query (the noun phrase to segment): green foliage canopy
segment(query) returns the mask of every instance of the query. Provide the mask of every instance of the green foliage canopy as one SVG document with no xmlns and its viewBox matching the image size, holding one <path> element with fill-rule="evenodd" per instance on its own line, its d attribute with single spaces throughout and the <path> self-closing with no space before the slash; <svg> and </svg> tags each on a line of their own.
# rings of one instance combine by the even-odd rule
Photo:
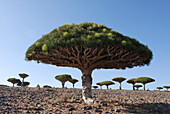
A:
<svg viewBox="0 0 170 114">
<path fill-rule="evenodd" d="M 97 86 L 91 86 L 96 89 L 97 88 L 99 87 Z"/>
<path fill-rule="evenodd" d="M 151 59 L 152 59 L 152 53 L 148 47 L 142 44 L 141 44 L 136 40 L 127 36 L 122 35 L 122 34 L 107 27 L 103 25 L 101 25 L 94 23 L 89 22 L 85 22 L 85 23 L 78 24 L 74 24 L 68 25 L 70 24 L 65 24 L 62 26 L 53 30 L 53 31 L 46 35 L 43 35 L 43 37 L 37 41 L 27 50 L 26 55 L 26 60 L 33 60 L 33 58 L 39 62 L 38 58 L 36 58 L 36 52 L 38 51 L 44 53 L 44 55 L 49 53 L 50 51 L 59 47 L 63 48 L 75 46 L 81 46 L 88 47 L 93 49 L 96 47 L 101 48 L 105 48 L 108 46 L 117 46 L 128 51 L 132 51 L 134 52 L 141 57 L 146 59 L 141 60 L 139 63 L 134 63 L 137 64 L 142 65 L 149 64 Z"/>
<path fill-rule="evenodd" d="M 29 76 L 29 75 L 25 73 L 21 73 L 18 75 L 22 78 L 25 78 Z"/>
<path fill-rule="evenodd" d="M 163 88 L 165 88 L 169 89 L 170 87 L 170 86 L 163 86 Z"/>
<path fill-rule="evenodd" d="M 14 84 L 20 82 L 22 82 L 18 79 L 14 78 L 10 78 L 6 81 L 13 83 Z"/>
<path fill-rule="evenodd" d="M 124 81 L 125 80 L 127 79 L 123 77 L 116 77 L 112 79 L 112 80 L 120 83 Z"/>
<path fill-rule="evenodd" d="M 159 88 L 159 90 L 164 88 L 162 87 L 157 87 L 158 90 Z"/>
<path fill-rule="evenodd" d="M 54 78 L 60 81 L 65 81 L 65 80 L 69 81 L 71 78 L 72 80 L 71 75 L 67 74 L 62 74 L 64 75 L 58 75 Z"/>
<path fill-rule="evenodd" d="M 78 80 L 73 78 L 67 81 L 71 82 L 72 84 L 76 84 L 74 83 L 78 82 Z"/>
<path fill-rule="evenodd" d="M 135 87 L 139 88 L 143 86 L 141 85 L 134 85 L 134 87 Z"/>
<path fill-rule="evenodd" d="M 127 80 L 127 83 L 131 84 L 135 84 L 135 82 L 136 78 L 132 78 L 132 79 Z"/>
<path fill-rule="evenodd" d="M 102 86 L 104 85 L 100 82 L 96 83 L 96 85 Z"/>
<path fill-rule="evenodd" d="M 154 82 L 155 80 L 149 77 L 139 77 L 137 78 L 136 78 L 135 82 L 138 83 L 146 84 L 147 83 Z"/>
<path fill-rule="evenodd" d="M 100 83 L 103 85 L 114 85 L 115 83 L 111 81 L 104 81 Z"/>
<path fill-rule="evenodd" d="M 43 88 L 52 88 L 52 87 L 48 85 L 44 85 Z"/>
</svg>

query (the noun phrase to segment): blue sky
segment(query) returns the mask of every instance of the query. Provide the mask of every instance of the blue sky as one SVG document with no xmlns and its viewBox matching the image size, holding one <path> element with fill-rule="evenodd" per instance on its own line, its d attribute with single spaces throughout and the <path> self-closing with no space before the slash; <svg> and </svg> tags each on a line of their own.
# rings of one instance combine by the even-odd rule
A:
<svg viewBox="0 0 170 114">
<path fill-rule="evenodd" d="M 127 79 L 144 76 L 148 76 L 154 78 L 156 81 L 147 85 L 146 88 L 154 89 L 158 86 L 170 85 L 170 66 L 169 68 L 170 60 L 170 43 L 169 45 L 170 39 L 170 8 L 170 4 L 169 0 L 144 0 L 140 1 L 136 0 L 88 0 L 84 1 L 76 0 L 16 0 L 0 0 L 0 70 L 0 84 L 4 84 L 11 85 L 7 80 L 8 78 L 13 77 L 19 78 L 18 73 L 28 73 L 30 76 L 26 80 L 31 82 L 31 86 L 33 87 L 39 84 L 42 86 L 46 84 L 56 87 L 61 87 L 61 83 L 53 78 L 57 75 L 67 73 L 72 75 L 72 77 L 77 79 L 80 81 L 74 86 L 81 89 L 81 73 L 78 69 L 65 67 L 58 67 L 50 65 L 44 64 L 38 64 L 34 61 L 30 62 L 25 61 L 25 53 L 28 48 L 44 34 L 48 33 L 54 29 L 66 23 L 71 24 L 73 23 L 78 24 L 84 22 L 94 22 L 98 24 L 103 24 L 125 35 L 132 37 L 136 39 L 140 42 L 148 46 L 153 52 L 153 59 L 151 62 L 150 66 L 136 67 L 132 69 L 120 70 L 111 69 L 107 70 L 103 69 L 99 70 L 94 70 L 92 75 L 93 79 L 93 86 L 97 82 L 108 80 L 110 80 L 115 77 L 120 76 L 126 77 Z M 132 89 L 131 85 L 130 85 L 123 81 L 123 89 Z M 119 88 L 117 83 L 113 86 L 110 87 L 114 89 Z M 73 87 L 68 81 L 66 84 L 67 87 Z"/>
</svg>

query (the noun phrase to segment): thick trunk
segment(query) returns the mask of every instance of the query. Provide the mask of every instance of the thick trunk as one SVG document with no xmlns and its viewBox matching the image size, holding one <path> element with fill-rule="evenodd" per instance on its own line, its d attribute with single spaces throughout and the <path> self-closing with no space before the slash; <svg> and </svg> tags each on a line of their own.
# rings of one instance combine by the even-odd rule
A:
<svg viewBox="0 0 170 114">
<path fill-rule="evenodd" d="M 24 79 L 24 77 L 21 84 L 21 87 L 23 87 Z"/>
<path fill-rule="evenodd" d="M 92 70 L 84 70 L 82 73 L 82 84 L 83 88 L 82 91 L 82 96 L 85 103 L 89 105 L 92 103 L 93 103 L 92 96 L 92 92 L 91 88 L 92 82 L 92 77 L 91 76 Z"/>
<path fill-rule="evenodd" d="M 65 82 L 62 82 L 62 88 L 64 88 L 64 86 Z"/>
<path fill-rule="evenodd" d="M 121 86 L 121 81 L 120 84 L 120 89 L 119 87 L 120 91 L 122 89 Z"/>
<path fill-rule="evenodd" d="M 74 89 L 74 85 L 73 83 L 73 87 Z"/>
<path fill-rule="evenodd" d="M 102 89 L 102 86 L 100 86 L 100 89 Z"/>
<path fill-rule="evenodd" d="M 143 90 L 145 90 L 145 84 L 143 84 Z"/>
<path fill-rule="evenodd" d="M 108 90 L 108 85 L 106 85 L 107 87 Z"/>
<path fill-rule="evenodd" d="M 137 89 L 138 91 L 138 86 Z"/>
<path fill-rule="evenodd" d="M 136 84 L 133 84 L 133 90 L 135 90 L 135 89 L 134 85 Z"/>
<path fill-rule="evenodd" d="M 14 84 L 13 82 L 13 86 L 14 88 Z"/>
</svg>

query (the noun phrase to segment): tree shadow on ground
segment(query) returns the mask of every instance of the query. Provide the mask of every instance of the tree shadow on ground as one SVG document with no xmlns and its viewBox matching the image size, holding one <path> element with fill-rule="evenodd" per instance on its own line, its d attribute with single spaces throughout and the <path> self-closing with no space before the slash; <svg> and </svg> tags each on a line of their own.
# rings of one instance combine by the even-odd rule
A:
<svg viewBox="0 0 170 114">
<path fill-rule="evenodd" d="M 138 114 L 144 113 L 159 114 L 170 114 L 170 104 L 164 103 L 143 103 L 139 104 L 121 104 L 125 106 L 125 110 L 124 108 L 123 112 L 132 113 L 140 113 Z"/>
</svg>

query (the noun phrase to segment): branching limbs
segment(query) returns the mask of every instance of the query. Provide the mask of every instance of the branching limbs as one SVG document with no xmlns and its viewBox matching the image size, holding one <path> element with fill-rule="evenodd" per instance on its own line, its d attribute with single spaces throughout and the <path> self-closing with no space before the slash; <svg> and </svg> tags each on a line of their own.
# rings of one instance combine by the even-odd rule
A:
<svg viewBox="0 0 170 114">
<path fill-rule="evenodd" d="M 140 63 L 143 59 L 132 51 L 127 51 L 123 49 L 121 49 L 117 46 L 109 46 L 106 48 L 97 48 L 97 47 L 93 49 L 92 48 L 88 48 L 81 46 L 73 46 L 75 47 L 65 48 L 57 47 L 46 54 L 44 52 L 40 52 L 38 49 L 32 58 L 32 60 L 36 60 L 40 61 L 44 63 L 51 64 L 58 66 L 62 66 L 75 67 L 81 69 L 79 70 L 89 69 L 94 70 L 92 69 L 101 68 L 112 68 L 123 69 L 127 67 L 131 67 L 139 65 L 143 63 Z"/>
</svg>

